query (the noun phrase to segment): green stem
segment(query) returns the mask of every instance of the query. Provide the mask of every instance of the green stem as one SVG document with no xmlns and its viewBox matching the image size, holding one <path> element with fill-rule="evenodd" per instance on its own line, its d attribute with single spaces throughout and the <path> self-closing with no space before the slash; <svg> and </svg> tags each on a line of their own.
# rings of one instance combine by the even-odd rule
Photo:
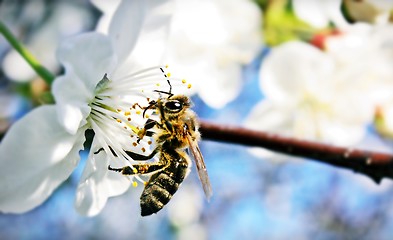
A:
<svg viewBox="0 0 393 240">
<path fill-rule="evenodd" d="M 55 76 L 44 67 L 38 61 L 28 50 L 28 49 L 24 47 L 6 26 L 0 21 L 0 32 L 10 44 L 28 63 L 41 78 L 42 78 L 50 87 L 55 77 Z"/>
</svg>

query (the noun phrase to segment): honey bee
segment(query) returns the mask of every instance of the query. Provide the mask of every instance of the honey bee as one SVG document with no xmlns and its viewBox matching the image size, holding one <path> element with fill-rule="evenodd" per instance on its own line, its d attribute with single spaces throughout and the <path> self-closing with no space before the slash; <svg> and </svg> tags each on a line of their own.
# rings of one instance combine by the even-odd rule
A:
<svg viewBox="0 0 393 240">
<path fill-rule="evenodd" d="M 147 156 L 127 151 L 126 152 L 131 158 L 137 161 L 145 161 L 150 159 L 159 153 L 159 161 L 133 165 L 120 168 L 113 168 L 108 165 L 108 170 L 119 172 L 125 175 L 153 174 L 145 186 L 140 198 L 141 214 L 143 216 L 150 215 L 159 211 L 168 203 L 183 181 L 189 169 L 191 163 L 187 154 L 186 149 L 188 148 L 194 158 L 199 177 L 205 194 L 208 200 L 212 195 L 212 190 L 203 157 L 198 146 L 198 141 L 200 137 L 198 130 L 198 123 L 196 119 L 196 114 L 190 109 L 191 105 L 190 99 L 184 95 L 176 95 L 172 94 L 172 87 L 168 79 L 167 81 L 170 87 L 170 92 L 154 90 L 161 94 L 157 101 L 150 101 L 148 107 L 144 108 L 143 116 L 148 109 L 154 109 L 159 116 L 159 120 L 148 119 L 143 127 L 138 133 L 139 140 L 146 136 L 153 136 L 158 146 Z M 167 95 L 167 97 L 162 97 L 161 93 Z M 149 130 L 157 130 L 154 132 Z"/>
</svg>

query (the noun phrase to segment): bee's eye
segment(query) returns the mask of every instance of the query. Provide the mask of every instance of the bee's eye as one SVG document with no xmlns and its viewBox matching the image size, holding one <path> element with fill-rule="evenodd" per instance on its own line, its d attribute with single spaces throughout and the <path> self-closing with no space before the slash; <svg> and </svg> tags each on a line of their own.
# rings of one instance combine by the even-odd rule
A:
<svg viewBox="0 0 393 240">
<path fill-rule="evenodd" d="M 174 101 L 169 101 L 165 103 L 165 106 L 168 110 L 173 111 L 180 111 L 183 107 L 183 105 L 178 101 L 172 100 Z"/>
</svg>

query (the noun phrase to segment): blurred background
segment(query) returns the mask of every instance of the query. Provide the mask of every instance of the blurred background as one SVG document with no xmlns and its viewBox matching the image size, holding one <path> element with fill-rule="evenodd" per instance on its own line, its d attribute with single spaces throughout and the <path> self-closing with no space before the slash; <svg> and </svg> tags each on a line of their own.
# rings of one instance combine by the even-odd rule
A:
<svg viewBox="0 0 393 240">
<path fill-rule="evenodd" d="M 392 129 L 389 124 L 391 96 L 387 93 L 385 98 L 374 98 L 385 94 L 380 88 L 390 90 L 393 78 L 389 70 L 393 62 L 392 5 L 391 1 L 334 1 L 280 0 L 276 1 L 220 0 L 201 1 L 183 0 L 176 9 L 171 44 L 185 43 L 172 53 L 172 61 L 187 59 L 189 74 L 199 77 L 193 97 L 194 109 L 200 118 L 224 124 L 242 125 L 312 140 L 389 152 L 393 152 L 391 143 Z M 81 164 L 66 182 L 41 206 L 24 214 L 0 214 L 0 239 L 261 239 L 390 239 L 393 235 L 393 185 L 391 179 L 385 179 L 378 185 L 366 176 L 311 161 L 265 152 L 251 150 L 245 147 L 202 140 L 200 146 L 204 155 L 214 194 L 210 202 L 206 200 L 194 169 L 165 208 L 156 215 L 142 218 L 140 214 L 139 199 L 143 187 L 131 188 L 126 194 L 110 199 L 101 214 L 90 218 L 79 215 L 74 208 L 75 191 L 81 175 L 87 152 L 81 152 Z M 28 48 L 42 64 L 55 74 L 60 74 L 62 70 L 54 55 L 59 42 L 70 36 L 95 29 L 102 16 L 100 1 L 75 0 L 53 1 L 2 0 L 0 4 L 0 18 Z M 0 36 L 0 133 L 3 137 L 10 125 L 39 103 L 43 93 L 49 88 L 8 44 L 4 38 Z M 330 108 L 337 112 L 336 106 L 346 106 L 348 95 L 356 95 L 356 102 L 361 108 L 370 110 L 360 116 L 351 108 L 344 109 L 350 117 L 340 113 L 332 120 L 319 112 L 334 99 L 339 102 Z M 307 86 L 307 96 L 322 96 L 316 89 L 320 87 L 334 94 L 306 105 L 299 86 Z M 313 59 L 304 66 L 299 62 L 314 54 L 316 60 L 328 58 L 329 64 L 334 63 L 334 68 L 319 72 L 314 69 L 324 65 L 325 60 L 311 66 Z M 293 41 L 308 46 L 298 55 L 293 51 L 284 52 Z M 359 75 L 371 77 L 355 83 L 347 79 Z M 338 92 L 336 86 L 343 86 L 346 79 L 351 87 Z M 181 52 L 188 48 L 204 49 L 197 53 Z M 278 99 L 280 95 L 297 104 L 292 105 Z M 353 52 L 358 53 L 365 50 L 364 55 L 348 56 Z M 205 14 L 186 14 L 198 10 Z M 346 56 L 336 55 L 346 49 Z M 209 58 L 208 65 L 199 64 Z M 332 135 L 323 133 L 327 128 Z M 365 26 L 366 30 L 359 30 L 359 26 Z M 191 36 L 200 30 L 197 37 Z M 306 130 L 303 125 L 312 126 Z M 323 83 L 318 82 L 323 75 Z"/>
</svg>

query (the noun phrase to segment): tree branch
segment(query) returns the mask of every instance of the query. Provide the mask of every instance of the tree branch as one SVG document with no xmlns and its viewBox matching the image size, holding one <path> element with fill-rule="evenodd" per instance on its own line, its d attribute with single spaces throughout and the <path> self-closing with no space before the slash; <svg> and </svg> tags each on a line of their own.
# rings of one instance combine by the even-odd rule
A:
<svg viewBox="0 0 393 240">
<path fill-rule="evenodd" d="M 240 127 L 222 125 L 201 121 L 200 131 L 204 140 L 211 140 L 255 147 L 260 147 L 277 152 L 293 156 L 309 158 L 313 160 L 329 164 L 337 167 L 350 169 L 356 172 L 362 173 L 368 176 L 378 183 L 385 177 L 393 179 L 393 155 L 385 153 L 369 151 L 351 148 L 340 147 L 287 137 L 285 137 L 265 132 L 252 130 Z"/>
</svg>

